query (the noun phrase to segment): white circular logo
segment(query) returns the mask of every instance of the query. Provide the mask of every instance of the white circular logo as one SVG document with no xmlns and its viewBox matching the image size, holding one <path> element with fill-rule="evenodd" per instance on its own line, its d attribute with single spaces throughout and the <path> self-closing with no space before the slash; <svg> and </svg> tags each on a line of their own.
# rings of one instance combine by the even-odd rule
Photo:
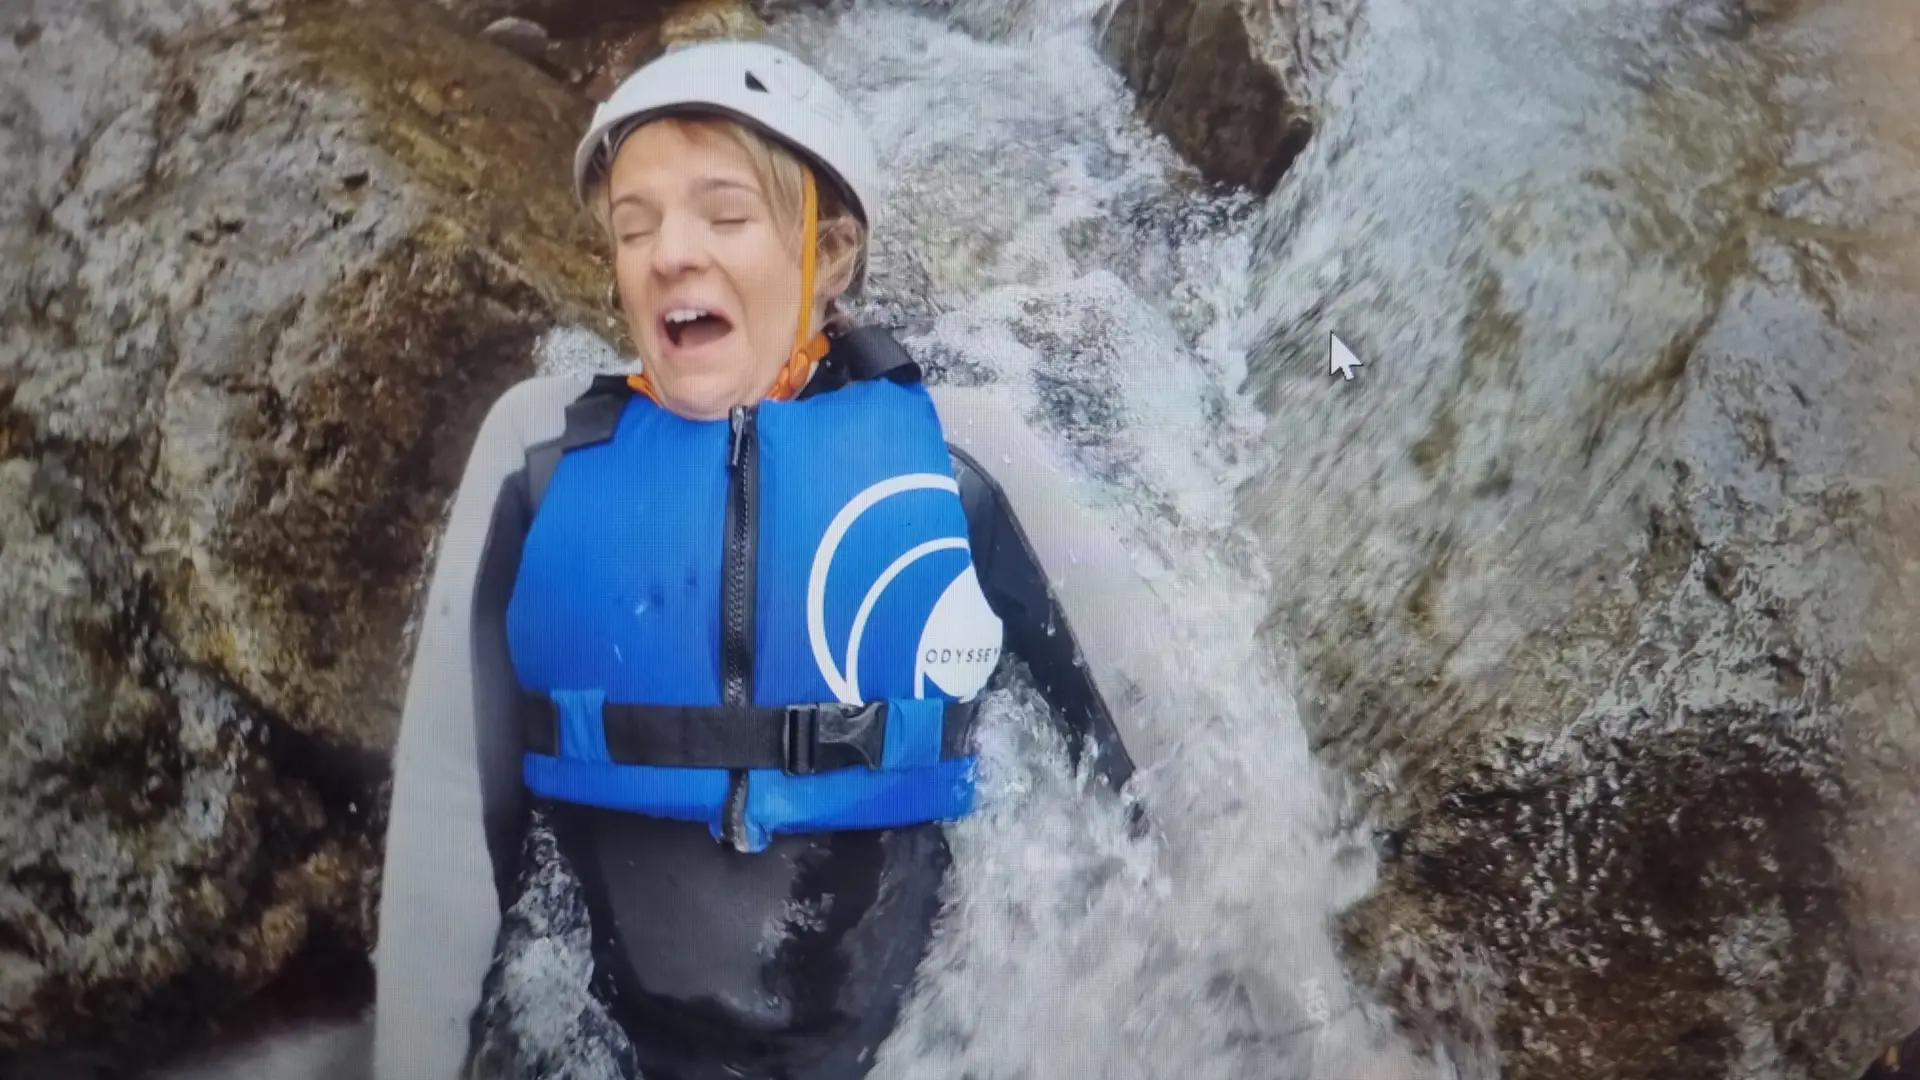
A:
<svg viewBox="0 0 1920 1080">
<path fill-rule="evenodd" d="M 968 550 L 969 542 L 965 535 L 925 541 L 897 557 L 869 586 L 858 607 L 847 636 L 844 665 L 835 658 L 827 640 L 824 612 L 828 578 L 835 554 L 846 534 L 865 512 L 891 496 L 913 491 L 940 490 L 958 495 L 957 483 L 950 477 L 923 473 L 897 476 L 875 483 L 852 498 L 834 517 L 816 549 L 808 579 L 806 609 L 808 635 L 814 659 L 828 686 L 842 703 L 861 704 L 858 663 L 861 640 L 873 608 L 888 585 L 917 561 L 944 550 Z M 970 561 L 946 588 L 926 619 L 917 646 L 913 681 L 915 698 L 926 697 L 926 682 L 930 679 L 941 692 L 965 701 L 981 690 L 997 664 L 1003 629 L 982 592 Z"/>
</svg>

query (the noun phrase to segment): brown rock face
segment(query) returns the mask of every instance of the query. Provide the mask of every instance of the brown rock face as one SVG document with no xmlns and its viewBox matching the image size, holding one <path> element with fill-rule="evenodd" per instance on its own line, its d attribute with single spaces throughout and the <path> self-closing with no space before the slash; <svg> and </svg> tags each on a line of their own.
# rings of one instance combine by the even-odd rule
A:
<svg viewBox="0 0 1920 1080">
<path fill-rule="evenodd" d="M 1290 87 L 1284 73 L 1266 58 L 1264 46 L 1274 32 L 1267 19 L 1291 17 L 1283 4 L 1280 15 L 1254 14 L 1259 0 L 1119 0 L 1101 39 L 1102 51 L 1126 79 L 1145 122 L 1163 135 L 1210 180 L 1243 186 L 1263 194 L 1271 190 L 1307 142 L 1313 128 L 1297 89 Z"/>
<path fill-rule="evenodd" d="M 611 23 L 651 20 L 663 10 L 673 6 L 673 0 L 433 0 L 441 7 L 451 13 L 469 30 L 479 30 L 501 18 L 519 18 L 538 24 L 554 37 L 583 36 Z"/>
<path fill-rule="evenodd" d="M 589 104 L 423 3 L 308 3 L 263 16 L 240 5 L 155 3 L 47 5 L 0 36 L 0 97 L 18 123 L 1 136 L 0 387 L 0 721 L 10 748 L 0 778 L 0 1050 L 70 1037 L 161 1052 L 187 1024 L 253 996 L 305 962 L 364 966 L 382 830 L 381 789 L 398 710 L 416 585 L 472 433 L 493 397 L 530 370 L 529 344 L 557 318 L 592 321 L 606 285 L 592 226 L 571 201 L 566 168 Z"/>
<path fill-rule="evenodd" d="M 581 89 L 593 100 L 604 100 L 627 74 L 674 44 L 715 39 L 759 38 L 766 30 L 754 5 L 735 0 L 472 0 L 435 0 L 470 29 L 488 32 L 496 44 L 525 56 L 557 79 Z M 546 37 L 537 42 L 532 29 L 537 27 Z"/>
</svg>

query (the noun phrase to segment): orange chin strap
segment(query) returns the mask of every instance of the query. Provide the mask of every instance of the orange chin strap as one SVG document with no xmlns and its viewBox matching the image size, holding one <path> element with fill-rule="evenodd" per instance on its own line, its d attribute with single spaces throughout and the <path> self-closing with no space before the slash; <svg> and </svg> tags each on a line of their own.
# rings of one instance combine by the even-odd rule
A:
<svg viewBox="0 0 1920 1080">
<path fill-rule="evenodd" d="M 825 332 L 809 333 L 816 271 L 818 220 L 817 189 L 812 169 L 802 167 L 804 185 L 801 308 L 794 346 L 786 363 L 766 396 L 767 401 L 788 401 L 805 386 L 818 362 L 829 351 L 830 345 Z M 628 376 L 627 382 L 632 389 L 662 405 L 645 372 Z"/>
</svg>

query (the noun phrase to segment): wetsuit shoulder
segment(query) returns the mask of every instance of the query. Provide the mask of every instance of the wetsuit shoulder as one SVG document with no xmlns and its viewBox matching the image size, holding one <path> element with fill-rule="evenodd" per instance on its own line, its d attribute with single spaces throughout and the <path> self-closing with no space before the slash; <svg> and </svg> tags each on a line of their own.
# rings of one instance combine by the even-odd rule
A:
<svg viewBox="0 0 1920 1080">
<path fill-rule="evenodd" d="M 456 1076 L 468 1044 L 468 1026 L 493 949 L 504 892 L 511 878 L 519 807 L 518 762 L 520 727 L 513 713 L 518 697 L 505 643 L 504 616 L 531 510 L 527 487 L 528 451 L 562 434 L 568 407 L 588 390 L 588 379 L 565 376 L 530 378 L 509 389 L 491 407 L 473 444 L 434 558 L 395 750 L 376 954 L 375 1080 Z"/>
<path fill-rule="evenodd" d="M 1096 755 L 1095 769 L 1116 790 L 1129 780 L 1134 767 L 1106 702 L 1094 680 L 1073 629 L 1005 492 L 980 463 L 965 451 L 949 443 L 949 451 L 969 529 L 969 545 L 984 595 L 1005 626 L 1007 648 L 1026 663 L 1037 687 L 1058 712 L 1077 758 L 1082 741 L 1091 738 Z"/>
</svg>

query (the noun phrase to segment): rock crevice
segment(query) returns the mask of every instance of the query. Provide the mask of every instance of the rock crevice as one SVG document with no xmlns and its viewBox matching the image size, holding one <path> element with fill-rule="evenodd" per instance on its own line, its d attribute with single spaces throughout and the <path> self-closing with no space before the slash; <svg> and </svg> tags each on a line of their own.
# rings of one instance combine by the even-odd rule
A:
<svg viewBox="0 0 1920 1080">
<path fill-rule="evenodd" d="M 1134 93 L 1141 119 L 1164 137 L 1211 182 L 1242 186 L 1262 195 L 1272 190 L 1306 144 L 1314 128 L 1310 94 L 1330 55 L 1344 43 L 1345 33 L 1330 29 L 1352 5 L 1288 0 L 1116 0 L 1100 33 L 1100 48 Z"/>
</svg>

